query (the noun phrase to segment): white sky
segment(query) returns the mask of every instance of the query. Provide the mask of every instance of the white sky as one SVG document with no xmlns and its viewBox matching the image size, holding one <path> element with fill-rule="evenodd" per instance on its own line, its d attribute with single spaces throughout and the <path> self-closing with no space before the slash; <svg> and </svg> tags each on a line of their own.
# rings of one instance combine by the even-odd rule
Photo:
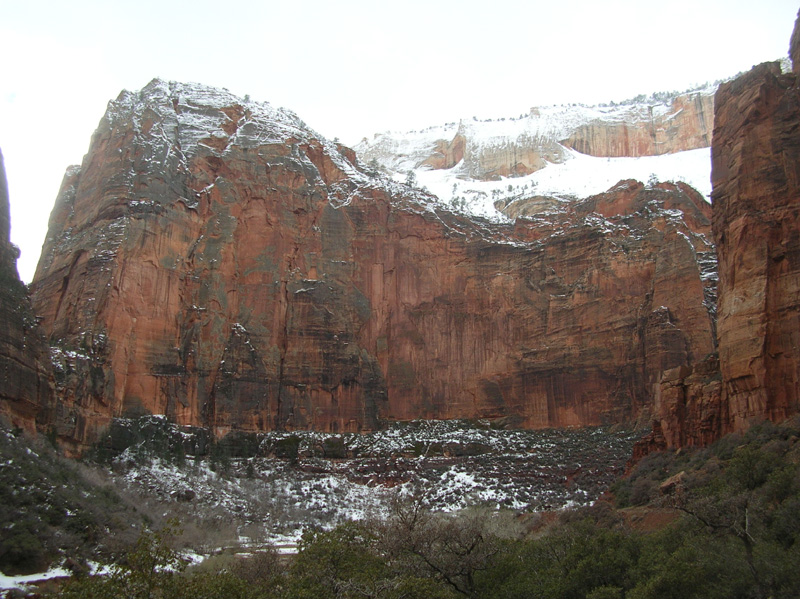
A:
<svg viewBox="0 0 800 599">
<path fill-rule="evenodd" d="M 188 1 L 154 0 L 0 0 L 0 148 L 4 154 L 11 198 L 12 239 L 23 251 L 18 265 L 23 281 L 32 279 L 52 206 L 66 166 L 80 163 L 108 101 L 123 89 L 138 90 L 155 77 L 225 87 L 236 94 L 290 108 L 319 133 L 352 144 L 379 131 L 415 129 L 474 116 L 489 118 L 518 115 L 537 105 L 574 102 L 592 104 L 663 90 L 683 90 L 695 84 L 726 77 L 762 62 L 785 56 L 798 7 L 796 0 L 677 0 L 654 2 L 647 0 L 491 0 L 408 0 L 390 3 L 379 0 Z"/>
</svg>

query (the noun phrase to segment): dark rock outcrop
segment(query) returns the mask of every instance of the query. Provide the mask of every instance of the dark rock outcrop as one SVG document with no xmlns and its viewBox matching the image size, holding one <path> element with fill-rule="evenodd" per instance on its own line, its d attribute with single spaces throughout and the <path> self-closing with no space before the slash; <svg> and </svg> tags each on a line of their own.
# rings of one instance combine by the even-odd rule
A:
<svg viewBox="0 0 800 599">
<path fill-rule="evenodd" d="M 33 313 L 25 285 L 20 281 L 16 265 L 19 251 L 10 241 L 10 209 L 7 183 L 2 154 L 0 152 L 0 415 L 12 426 L 22 428 L 30 432 L 35 432 L 37 419 L 44 419 L 45 411 L 51 406 L 52 394 L 51 379 L 49 373 L 49 354 Z"/>
<path fill-rule="evenodd" d="M 630 180 L 601 195 L 513 225 L 494 225 L 438 210 L 423 193 L 361 173 L 350 153 L 318 137 L 292 114 L 200 86 L 154 81 L 139 93 L 124 93 L 109 106 L 82 166 L 69 172 L 58 198 L 33 286 L 35 306 L 54 345 L 62 415 L 56 428 L 78 446 L 90 442 L 113 416 L 161 412 L 178 422 L 208 427 L 215 431 L 308 428 L 336 432 L 374 429 L 388 420 L 427 418 L 494 418 L 528 427 L 569 426 L 631 421 L 649 413 L 655 386 L 663 370 L 695 366 L 713 352 L 713 263 L 708 205 L 689 187 L 664 184 L 653 190 Z"/>
</svg>

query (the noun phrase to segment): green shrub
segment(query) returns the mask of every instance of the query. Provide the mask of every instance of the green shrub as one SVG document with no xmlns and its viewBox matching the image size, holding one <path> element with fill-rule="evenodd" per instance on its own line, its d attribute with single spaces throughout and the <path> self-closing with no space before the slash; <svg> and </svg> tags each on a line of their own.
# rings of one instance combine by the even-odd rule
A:
<svg viewBox="0 0 800 599">
<path fill-rule="evenodd" d="M 16 437 L 9 431 L 0 429 L 0 462 L 4 463 L 0 471 L 0 570 L 7 574 L 40 572 L 69 556 L 79 561 L 94 556 L 98 546 L 111 537 L 125 539 L 139 519 L 112 489 L 89 482 L 82 473 L 86 470 L 81 465 L 57 455 L 49 443 L 35 441 L 23 435 Z"/>
</svg>

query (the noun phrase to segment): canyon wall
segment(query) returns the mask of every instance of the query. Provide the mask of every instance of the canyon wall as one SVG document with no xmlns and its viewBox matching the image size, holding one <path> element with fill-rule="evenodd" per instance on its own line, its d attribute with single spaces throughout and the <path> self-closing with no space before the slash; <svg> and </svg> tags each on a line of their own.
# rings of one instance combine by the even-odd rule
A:
<svg viewBox="0 0 800 599">
<path fill-rule="evenodd" d="M 528 175 L 543 168 L 549 163 L 563 163 L 566 159 L 566 150 L 557 140 L 526 135 L 522 134 L 513 139 L 494 140 L 490 143 L 465 143 L 463 170 L 469 178 L 483 181 L 498 180 L 503 177 L 515 177 Z"/>
<path fill-rule="evenodd" d="M 778 62 L 758 66 L 733 82 L 721 86 L 717 96 L 718 109 L 712 157 L 712 169 L 715 239 L 718 249 L 721 292 L 718 313 L 720 362 L 731 427 L 737 431 L 754 419 L 766 418 L 778 421 L 798 412 L 800 387 L 800 140 L 797 134 L 800 123 L 800 88 L 795 74 L 782 74 Z"/>
<path fill-rule="evenodd" d="M 779 63 L 765 63 L 719 87 L 715 100 L 715 124 L 712 147 L 713 227 L 719 265 L 719 296 L 717 313 L 718 357 L 689 369 L 678 369 L 664 373 L 656 394 L 654 431 L 636 451 L 639 455 L 653 448 L 706 444 L 729 432 L 744 430 L 755 422 L 766 420 L 779 421 L 800 412 L 800 138 L 800 87 L 797 74 L 800 51 L 800 31 L 796 23 L 790 50 L 795 72 L 783 74 Z"/>
<path fill-rule="evenodd" d="M 42 420 L 50 407 L 52 398 L 52 383 L 49 376 L 49 355 L 46 343 L 37 325 L 24 284 L 20 281 L 16 265 L 19 251 L 10 241 L 10 205 L 3 156 L 0 152 L 0 417 L 12 426 L 34 432 L 38 420 Z"/>
<path fill-rule="evenodd" d="M 335 432 L 371 430 L 389 421 L 422 418 L 487 418 L 501 424 L 542 427 L 628 422 L 649 415 L 654 385 L 665 369 L 692 368 L 713 352 L 714 265 L 709 206 L 691 187 L 667 184 L 651 189 L 633 181 L 622 182 L 606 193 L 515 224 L 497 225 L 440 210 L 426 194 L 361 172 L 351 151 L 319 138 L 290 112 L 241 100 L 223 91 L 156 80 L 140 92 L 126 92 L 110 104 L 81 167 L 69 170 L 54 208 L 44 249 L 32 287 L 35 307 L 52 342 L 59 407 L 53 424 L 62 440 L 77 450 L 91 442 L 112 417 L 149 413 L 166 414 L 176 422 L 211 427 L 219 436 L 231 430 L 312 429 Z"/>
</svg>

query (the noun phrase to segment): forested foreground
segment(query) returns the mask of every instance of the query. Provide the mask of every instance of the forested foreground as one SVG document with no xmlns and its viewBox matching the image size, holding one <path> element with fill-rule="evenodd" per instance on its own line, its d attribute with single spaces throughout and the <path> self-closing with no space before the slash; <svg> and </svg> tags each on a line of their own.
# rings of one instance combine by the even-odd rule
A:
<svg viewBox="0 0 800 599">
<path fill-rule="evenodd" d="M 650 455 L 614 487 L 614 497 L 587 509 L 535 515 L 474 511 L 452 515 L 428 512 L 421 501 L 396 501 L 389 518 L 343 525 L 331 530 L 306 532 L 296 556 L 280 556 L 273 549 L 244 556 L 220 556 L 188 569 L 170 543 L 181 523 L 144 534 L 107 577 L 75 577 L 58 592 L 61 598 L 137 597 L 254 599 L 259 598 L 526 598 L 677 598 L 800 597 L 800 421 L 782 425 L 761 424 L 742 436 L 729 436 L 707 449 Z"/>
</svg>

